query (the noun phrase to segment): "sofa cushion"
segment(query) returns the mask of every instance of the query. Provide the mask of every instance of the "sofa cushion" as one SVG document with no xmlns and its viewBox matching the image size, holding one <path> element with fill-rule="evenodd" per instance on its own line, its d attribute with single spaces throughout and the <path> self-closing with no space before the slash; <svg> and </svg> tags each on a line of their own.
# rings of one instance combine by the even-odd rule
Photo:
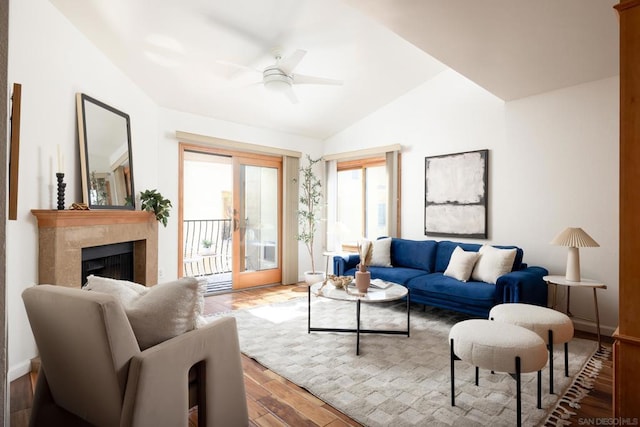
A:
<svg viewBox="0 0 640 427">
<path fill-rule="evenodd" d="M 495 284 L 499 277 L 511 271 L 516 254 L 516 249 L 501 249 L 493 247 L 489 245 L 483 245 L 479 251 L 480 257 L 477 261 L 473 270 L 472 275 L 473 280 Z"/>
<path fill-rule="evenodd" d="M 479 244 L 448 241 L 439 241 L 437 244 L 437 249 L 435 261 L 435 269 L 431 272 L 445 272 L 452 254 L 456 247 L 459 246 L 466 251 L 473 251 L 477 252 L 483 246 Z M 516 249 L 516 254 L 511 271 L 516 271 L 521 269 L 523 258 L 523 250 L 516 246 L 495 245 L 493 247 L 501 249 Z"/>
<path fill-rule="evenodd" d="M 402 267 L 423 270 L 423 274 L 434 272 L 434 264 L 437 246 L 437 242 L 432 240 L 410 240 L 397 238 L 393 238 L 391 244 L 391 262 L 394 267 Z"/>
<path fill-rule="evenodd" d="M 482 282 L 470 281 L 465 283 L 451 277 L 445 276 L 441 273 L 434 273 L 422 276 L 411 279 L 407 285 L 411 292 L 411 299 L 421 300 L 421 296 L 433 299 L 455 302 L 458 306 L 478 306 L 490 308 L 495 304 L 496 290 L 496 286 Z"/>
<path fill-rule="evenodd" d="M 452 277 L 461 281 L 466 282 L 470 277 L 474 269 L 475 264 L 480 256 L 480 252 L 469 251 L 465 251 L 458 246 L 453 252 L 446 270 L 443 275 Z"/>
<path fill-rule="evenodd" d="M 427 274 L 426 272 L 422 270 L 400 267 L 395 267 L 391 268 L 385 267 L 377 267 L 373 266 L 368 268 L 371 274 L 371 279 L 380 279 L 387 281 L 404 285 L 413 278 Z M 353 268 L 346 271 L 344 275 L 355 277 L 356 268 Z"/>
<path fill-rule="evenodd" d="M 83 289 L 115 295 L 121 302 L 124 308 L 141 350 L 148 348 L 168 339 L 189 331 L 203 324 L 202 315 L 204 304 L 203 292 L 197 279 L 191 278 L 185 278 L 148 287 L 136 283 L 90 275 Z"/>
</svg>

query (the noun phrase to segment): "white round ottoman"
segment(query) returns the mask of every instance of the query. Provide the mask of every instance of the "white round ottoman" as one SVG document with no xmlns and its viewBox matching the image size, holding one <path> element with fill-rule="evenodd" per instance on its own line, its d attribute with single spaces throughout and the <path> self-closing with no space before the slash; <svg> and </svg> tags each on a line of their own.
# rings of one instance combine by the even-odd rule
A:
<svg viewBox="0 0 640 427">
<path fill-rule="evenodd" d="M 541 409 L 541 369 L 545 366 L 547 358 L 547 349 L 545 343 L 539 335 L 525 328 L 507 323 L 497 322 L 484 319 L 472 319 L 456 323 L 449 332 L 450 351 L 451 385 L 451 405 L 455 406 L 455 379 L 454 361 L 461 360 L 476 366 L 476 385 L 478 385 L 478 368 L 507 373 L 514 375 L 516 380 L 516 403 L 517 425 L 521 426 L 521 386 L 520 373 L 537 372 L 538 389 L 537 398 L 537 406 Z"/>
<path fill-rule="evenodd" d="M 553 374 L 553 348 L 554 344 L 564 344 L 565 376 L 569 377 L 568 368 L 568 342 L 572 340 L 574 333 L 574 328 L 573 323 L 567 315 L 558 311 L 548 308 L 529 304 L 513 303 L 507 303 L 494 306 L 490 311 L 489 315 L 489 319 L 500 322 L 503 322 L 523 327 L 537 333 L 544 341 L 548 348 L 549 355 L 550 387 L 550 393 L 554 394 Z"/>
</svg>

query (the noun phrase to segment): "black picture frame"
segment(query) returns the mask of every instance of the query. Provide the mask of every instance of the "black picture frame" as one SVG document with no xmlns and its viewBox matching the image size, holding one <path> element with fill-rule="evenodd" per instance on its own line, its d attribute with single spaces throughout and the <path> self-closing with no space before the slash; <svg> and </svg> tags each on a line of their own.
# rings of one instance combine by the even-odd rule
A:
<svg viewBox="0 0 640 427">
<path fill-rule="evenodd" d="M 425 157 L 425 196 L 424 229 L 425 235 L 431 236 L 477 238 L 486 239 L 488 235 L 488 214 L 487 209 L 488 191 L 489 149 L 480 150 Z"/>
<path fill-rule="evenodd" d="M 83 201 L 91 209 L 112 209 L 135 210 L 135 190 L 134 185 L 130 118 L 128 114 L 83 93 L 76 93 L 76 102 Z"/>
</svg>

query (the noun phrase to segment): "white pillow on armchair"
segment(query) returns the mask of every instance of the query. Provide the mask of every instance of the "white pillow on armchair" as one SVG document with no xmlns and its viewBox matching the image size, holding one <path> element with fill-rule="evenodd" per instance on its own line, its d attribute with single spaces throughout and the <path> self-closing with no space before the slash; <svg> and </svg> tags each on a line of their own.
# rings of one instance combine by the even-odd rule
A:
<svg viewBox="0 0 640 427">
<path fill-rule="evenodd" d="M 198 280 L 194 278 L 184 278 L 148 287 L 132 282 L 107 278 L 92 275 L 87 277 L 87 284 L 82 288 L 88 291 L 102 292 L 117 296 L 122 303 L 141 350 L 148 348 L 166 340 L 199 327 L 203 323 L 202 316 L 204 305 L 204 298 L 202 288 Z"/>
</svg>

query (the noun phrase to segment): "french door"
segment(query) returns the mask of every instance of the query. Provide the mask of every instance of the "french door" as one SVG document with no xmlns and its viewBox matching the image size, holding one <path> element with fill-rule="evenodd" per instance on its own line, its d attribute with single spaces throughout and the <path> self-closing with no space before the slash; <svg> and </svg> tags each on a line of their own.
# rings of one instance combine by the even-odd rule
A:
<svg viewBox="0 0 640 427">
<path fill-rule="evenodd" d="M 261 157 L 234 156 L 234 171 L 233 266 L 233 288 L 237 289 L 272 283 L 281 282 L 280 252 L 281 228 L 281 177 L 282 161 Z"/>
<path fill-rule="evenodd" d="M 227 280 L 230 275 L 232 290 L 281 282 L 281 249 L 282 163 L 281 158 L 182 144 L 180 148 L 181 166 L 180 180 L 181 202 L 179 211 L 180 221 L 180 235 L 179 268 L 183 276 L 196 276 L 205 278 L 213 284 L 220 282 L 220 276 Z"/>
</svg>

